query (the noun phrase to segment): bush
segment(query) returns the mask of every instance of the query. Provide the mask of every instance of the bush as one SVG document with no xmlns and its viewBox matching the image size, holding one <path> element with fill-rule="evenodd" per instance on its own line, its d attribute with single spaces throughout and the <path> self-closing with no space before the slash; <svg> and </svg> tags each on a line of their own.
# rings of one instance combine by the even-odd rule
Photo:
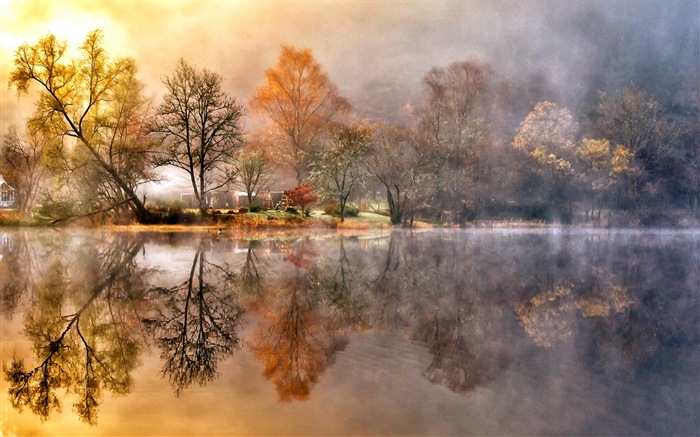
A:
<svg viewBox="0 0 700 437">
<path fill-rule="evenodd" d="M 235 221 L 236 217 L 235 215 L 223 214 L 217 214 L 219 215 L 214 215 L 213 218 L 216 223 L 220 223 L 229 222 Z"/>
<path fill-rule="evenodd" d="M 262 210 L 261 206 L 257 204 L 254 204 L 250 206 L 250 212 L 253 213 L 257 213 L 261 211 Z"/>
<path fill-rule="evenodd" d="M 359 217 L 359 206 L 355 203 L 347 203 L 345 208 L 344 215 L 346 217 Z M 333 202 L 326 205 L 324 209 L 324 213 L 329 215 L 336 216 L 340 216 L 340 207 L 337 202 Z"/>
<path fill-rule="evenodd" d="M 285 209 L 285 212 L 292 214 L 298 215 L 299 213 L 295 208 L 290 206 Z"/>
<path fill-rule="evenodd" d="M 174 225 L 177 224 L 193 224 L 201 222 L 201 216 L 196 212 L 170 208 L 166 211 L 154 211 L 154 224 Z"/>
<path fill-rule="evenodd" d="M 248 209 L 245 207 L 240 207 L 238 211 L 239 214 L 244 214 L 248 212 Z"/>
<path fill-rule="evenodd" d="M 170 208 L 178 210 L 181 210 L 187 208 L 187 203 L 184 201 L 180 199 L 174 199 L 170 204 Z"/>
<path fill-rule="evenodd" d="M 477 208 L 474 204 L 468 203 L 463 203 L 458 213 L 458 217 L 457 218 L 459 223 L 463 224 L 467 222 L 472 222 L 478 217 L 478 212 Z"/>
</svg>

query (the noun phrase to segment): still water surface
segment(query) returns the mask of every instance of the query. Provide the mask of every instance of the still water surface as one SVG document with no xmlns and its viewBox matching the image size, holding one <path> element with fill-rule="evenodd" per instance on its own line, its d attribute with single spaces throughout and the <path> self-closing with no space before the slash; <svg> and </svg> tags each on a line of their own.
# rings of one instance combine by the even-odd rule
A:
<svg viewBox="0 0 700 437">
<path fill-rule="evenodd" d="M 220 235 L 207 234 L 113 233 L 98 231 L 0 231 L 1 322 L 3 374 L 0 398 L 3 435 L 697 435 L 700 431 L 700 233 L 693 231 L 584 230 L 580 229 L 476 230 L 375 233 L 353 236 L 332 234 Z"/>
</svg>

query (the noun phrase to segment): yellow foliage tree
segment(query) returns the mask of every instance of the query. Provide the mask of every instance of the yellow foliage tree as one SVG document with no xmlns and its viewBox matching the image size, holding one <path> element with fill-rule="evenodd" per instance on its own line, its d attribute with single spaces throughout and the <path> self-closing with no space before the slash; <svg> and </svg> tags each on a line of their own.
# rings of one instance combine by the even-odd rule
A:
<svg viewBox="0 0 700 437">
<path fill-rule="evenodd" d="M 563 176 L 573 173 L 571 161 L 575 148 L 574 141 L 578 126 L 569 110 L 561 107 L 551 102 L 539 102 L 520 125 L 520 129 L 514 139 L 513 144 L 514 148 L 526 153 L 545 168 Z"/>
<path fill-rule="evenodd" d="M 121 58 L 111 61 L 103 46 L 103 33 L 96 30 L 89 33 L 79 49 L 79 56 L 72 60 L 66 59 L 67 43 L 59 42 L 53 34 L 42 38 L 34 45 L 24 44 L 17 49 L 14 59 L 9 84 L 20 93 L 28 93 L 31 82 L 39 85 L 40 94 L 34 119 L 55 134 L 73 138 L 76 142 L 76 153 L 81 152 L 113 189 L 106 210 L 127 203 L 140 221 L 149 220 L 150 214 L 135 192 L 137 185 L 150 176 L 143 173 L 135 174 L 136 162 L 145 162 L 136 144 L 135 135 L 125 135 L 119 129 L 132 128 L 139 120 L 123 120 L 124 111 L 128 110 L 130 115 L 136 115 L 141 104 L 140 95 L 140 85 L 135 78 L 137 67 L 133 59 Z M 135 148 L 128 165 L 122 165 L 122 159 L 115 160 L 114 149 L 118 147 Z M 126 140 L 121 144 L 115 144 L 117 138 Z M 127 108 L 123 102 L 128 102 L 132 106 Z"/>
</svg>

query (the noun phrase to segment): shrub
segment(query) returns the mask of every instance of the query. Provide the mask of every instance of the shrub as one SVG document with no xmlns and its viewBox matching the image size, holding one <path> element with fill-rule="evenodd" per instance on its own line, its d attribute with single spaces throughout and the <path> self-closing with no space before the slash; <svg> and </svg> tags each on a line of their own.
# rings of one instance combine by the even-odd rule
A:
<svg viewBox="0 0 700 437">
<path fill-rule="evenodd" d="M 257 213 L 261 211 L 262 210 L 261 206 L 257 204 L 254 204 L 250 206 L 250 212 L 253 213 Z"/>
<path fill-rule="evenodd" d="M 248 209 L 245 207 L 241 207 L 240 209 L 239 207 L 238 213 L 240 214 L 244 214 L 248 212 Z"/>
<path fill-rule="evenodd" d="M 286 208 L 285 212 L 292 214 L 298 215 L 299 213 L 295 208 L 290 206 Z"/>
<path fill-rule="evenodd" d="M 187 208 L 187 203 L 184 201 L 180 199 L 173 199 L 170 204 L 170 208 L 180 210 Z"/>
<path fill-rule="evenodd" d="M 345 208 L 345 212 L 344 217 L 357 217 L 359 214 L 359 206 L 355 203 L 347 203 Z M 329 215 L 336 216 L 340 216 L 340 207 L 337 202 L 333 202 L 326 205 L 324 209 L 324 213 Z"/>
<path fill-rule="evenodd" d="M 201 217 L 197 212 L 180 210 L 171 208 L 168 211 L 159 213 L 158 223 L 168 225 L 181 224 L 194 224 L 200 222 Z"/>
</svg>

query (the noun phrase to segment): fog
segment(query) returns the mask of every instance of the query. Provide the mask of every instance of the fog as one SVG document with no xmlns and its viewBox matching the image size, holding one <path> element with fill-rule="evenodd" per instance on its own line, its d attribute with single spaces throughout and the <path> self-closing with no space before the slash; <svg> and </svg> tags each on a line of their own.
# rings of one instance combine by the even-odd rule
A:
<svg viewBox="0 0 700 437">
<path fill-rule="evenodd" d="M 174 1 L 143 2 L 99 1 L 91 2 L 11 1 L 2 2 L 1 29 L 2 134 L 13 124 L 21 125 L 35 98 L 29 95 L 19 99 L 7 87 L 12 57 L 17 47 L 24 42 L 33 43 L 50 32 L 76 46 L 90 29 L 101 28 L 105 33 L 105 43 L 111 56 L 135 57 L 148 94 L 156 98 L 162 92 L 161 77 L 172 72 L 178 59 L 221 73 L 228 92 L 245 102 L 262 82 L 264 71 L 275 63 L 282 43 L 311 49 L 330 77 L 361 115 L 388 120 L 405 120 L 406 109 L 421 104 L 421 80 L 430 69 L 466 59 L 476 59 L 491 63 L 496 74 L 524 89 L 534 89 L 535 98 L 547 98 L 574 109 L 585 106 L 600 88 L 616 86 L 616 81 L 642 82 L 658 74 L 667 76 L 688 68 L 698 70 L 698 34 L 699 6 L 697 1 L 546 1 L 448 1 L 338 2 L 220 1 L 216 2 Z"/>
</svg>

